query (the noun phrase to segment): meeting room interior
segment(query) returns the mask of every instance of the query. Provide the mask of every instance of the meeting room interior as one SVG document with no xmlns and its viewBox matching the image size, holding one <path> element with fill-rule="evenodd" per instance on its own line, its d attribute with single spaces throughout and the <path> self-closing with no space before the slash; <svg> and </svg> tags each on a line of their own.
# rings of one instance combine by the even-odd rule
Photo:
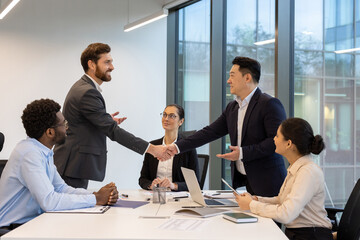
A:
<svg viewBox="0 0 360 240">
<path fill-rule="evenodd" d="M 283 134 L 280 123 L 287 118 L 305 119 L 312 127 L 314 139 L 318 135 L 322 137 L 324 148 L 318 155 L 310 154 L 312 161 L 320 170 L 323 181 L 321 191 L 324 203 L 320 203 L 334 239 L 360 240 L 360 0 L 0 0 L 0 83 L 2 91 L 0 97 L 0 131 L 4 137 L 0 153 L 0 182 L 5 175 L 1 174 L 17 144 L 27 137 L 21 117 L 26 105 L 37 99 L 51 99 L 60 104 L 62 112 L 69 90 L 84 74 L 80 59 L 81 54 L 90 43 L 104 43 L 110 45 L 112 61 L 111 80 L 97 87 L 106 103 L 107 114 L 119 112 L 118 117 L 127 117 L 117 126 L 148 142 L 164 137 L 164 120 L 174 121 L 164 109 L 170 104 L 180 105 L 184 110 L 185 117 L 179 128 L 179 134 L 184 142 L 198 139 L 212 129 L 211 124 L 221 120 L 226 132 L 213 131 L 211 140 L 196 147 L 199 187 L 205 199 L 227 198 L 236 203 L 238 199 L 224 182 L 234 187 L 239 195 L 252 193 L 252 201 L 258 201 L 259 190 L 249 188 L 253 180 L 251 172 L 255 164 L 246 157 L 253 154 L 266 155 L 268 150 L 283 159 L 284 175 L 276 191 L 279 192 L 286 174 L 288 180 L 292 163 L 280 151 L 276 141 L 279 132 Z M 87 188 L 92 193 L 111 182 L 115 183 L 119 196 L 118 202 L 105 211 L 95 210 L 43 211 L 30 220 L 13 229 L 3 229 L 0 239 L 8 240 L 53 239 L 253 239 L 288 239 L 289 235 L 285 233 L 288 223 L 254 211 L 252 202 L 248 210 L 238 207 L 210 208 L 214 215 L 195 210 L 209 208 L 193 200 L 191 192 L 166 189 L 164 202 L 160 200 L 162 192 L 158 188 L 140 189 L 139 179 L 146 154 L 140 154 L 106 137 L 107 162 L 103 181 L 90 180 Z M 277 113 L 266 107 L 257 115 L 257 120 L 250 120 L 246 130 L 231 132 L 227 126 L 232 122 L 235 130 L 245 125 L 247 118 L 241 120 L 242 103 L 248 104 L 236 91 L 245 84 L 236 86 L 233 82 L 234 66 L 239 67 L 242 78 L 255 80 L 252 70 L 242 72 L 240 64 L 234 62 L 238 56 L 254 60 L 261 65 L 261 77 L 247 96 L 252 97 L 245 110 L 248 115 L 253 106 L 251 102 L 259 89 L 265 98 L 278 100 L 285 117 L 279 118 L 275 126 L 267 126 L 268 118 L 276 118 Z M 256 222 L 235 223 L 224 218 L 224 213 L 244 213 L 256 218 Z M 266 139 L 248 148 L 245 135 L 264 128 Z M 236 185 L 234 174 L 250 175 L 243 186 Z M 232 103 L 236 105 L 235 110 L 236 118 L 233 122 L 227 114 Z M 217 155 L 236 153 L 237 160 L 228 160 Z M 244 162 L 246 173 L 239 171 L 237 162 Z M 3 210 L 0 202 L 0 228 Z M 257 125 L 259 118 L 264 118 L 263 125 Z M 263 161 L 264 168 L 274 167 Z M 284 137 L 289 144 L 299 144 Z M 183 152 L 180 143 L 177 151 Z"/>
</svg>

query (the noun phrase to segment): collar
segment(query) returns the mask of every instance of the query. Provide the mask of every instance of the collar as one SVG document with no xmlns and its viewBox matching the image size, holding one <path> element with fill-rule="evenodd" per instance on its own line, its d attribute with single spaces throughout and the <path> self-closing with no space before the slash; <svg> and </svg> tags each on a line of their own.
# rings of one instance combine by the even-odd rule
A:
<svg viewBox="0 0 360 240">
<path fill-rule="evenodd" d="M 53 154 L 54 154 L 52 149 L 50 149 L 37 140 L 33 138 L 27 137 L 27 140 L 31 142 L 39 148 L 41 152 L 43 152 L 46 157 L 48 158 L 53 156 Z"/>
<path fill-rule="evenodd" d="M 309 155 L 305 155 L 296 160 L 288 169 L 288 173 L 290 173 L 292 175 L 296 174 L 297 171 L 303 166 L 309 163 L 313 162 L 311 156 Z"/>
<path fill-rule="evenodd" d="M 236 96 L 236 99 L 235 99 L 239 105 L 240 108 L 247 105 L 249 103 L 255 92 L 258 88 L 259 87 L 255 87 L 255 88 L 244 100 L 240 100 L 242 99 L 238 96 Z"/>
<path fill-rule="evenodd" d="M 165 141 L 164 143 L 165 135 L 162 140 L 162 145 L 165 146 L 166 146 Z M 177 137 L 173 143 L 172 141 L 172 144 L 176 142 L 178 138 Z"/>
<path fill-rule="evenodd" d="M 102 89 L 101 89 L 99 84 L 91 77 L 87 74 L 85 73 L 86 76 L 91 79 L 93 83 L 94 83 L 97 90 L 101 93 L 102 91 Z"/>
</svg>

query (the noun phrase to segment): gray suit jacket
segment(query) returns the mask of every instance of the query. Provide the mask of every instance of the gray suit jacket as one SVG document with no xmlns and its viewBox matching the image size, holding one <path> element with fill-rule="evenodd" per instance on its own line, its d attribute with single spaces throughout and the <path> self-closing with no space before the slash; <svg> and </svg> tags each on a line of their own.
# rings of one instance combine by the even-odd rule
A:
<svg viewBox="0 0 360 240">
<path fill-rule="evenodd" d="M 149 143 L 135 136 L 121 128 L 117 124 L 106 111 L 105 102 L 101 94 L 95 87 L 94 83 L 85 75 L 72 86 L 65 100 L 63 108 L 63 114 L 65 118 L 69 123 L 67 134 L 66 143 L 54 147 L 54 162 L 61 176 L 102 181 L 105 176 L 106 163 L 107 159 L 106 136 L 124 146 L 140 154 L 144 153 Z"/>
</svg>

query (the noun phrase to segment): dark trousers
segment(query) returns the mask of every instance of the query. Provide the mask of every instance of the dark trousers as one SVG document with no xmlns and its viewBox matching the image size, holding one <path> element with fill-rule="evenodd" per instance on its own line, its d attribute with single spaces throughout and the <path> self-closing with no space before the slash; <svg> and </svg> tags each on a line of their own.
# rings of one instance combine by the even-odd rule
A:
<svg viewBox="0 0 360 240">
<path fill-rule="evenodd" d="M 62 177 L 66 184 L 72 187 L 77 188 L 82 188 L 87 189 L 89 180 L 87 179 L 73 178 L 65 176 L 62 176 Z"/>
<path fill-rule="evenodd" d="M 319 227 L 307 227 L 305 228 L 286 228 L 285 231 L 286 236 L 291 240 L 331 240 L 333 239 L 331 229 Z"/>
<path fill-rule="evenodd" d="M 9 224 L 11 225 L 7 226 L 0 227 L 0 236 L 2 236 L 7 233 L 16 228 L 22 225 L 23 224 L 12 223 L 14 224 Z"/>
</svg>

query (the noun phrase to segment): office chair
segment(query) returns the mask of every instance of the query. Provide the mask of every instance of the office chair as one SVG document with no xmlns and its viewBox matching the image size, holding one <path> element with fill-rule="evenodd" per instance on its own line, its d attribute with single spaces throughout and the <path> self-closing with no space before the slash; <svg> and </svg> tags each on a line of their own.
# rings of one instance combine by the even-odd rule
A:
<svg viewBox="0 0 360 240">
<path fill-rule="evenodd" d="M 2 150 L 5 138 L 3 134 L 3 133 L 0 132 L 0 152 Z"/>
<path fill-rule="evenodd" d="M 0 177 L 1 177 L 3 170 L 7 162 L 7 160 L 0 160 Z"/>
<path fill-rule="evenodd" d="M 199 185 L 200 183 L 200 188 L 203 189 L 204 184 L 207 172 L 209 161 L 209 155 L 203 154 L 198 154 L 199 171 L 200 175 L 199 180 L 200 180 Z"/>
<path fill-rule="evenodd" d="M 338 208 L 326 208 L 329 217 L 333 224 L 333 230 L 337 232 L 337 240 L 356 240 L 360 239 L 360 223 L 359 225 L 360 219 L 360 178 L 353 189 L 347 202 L 344 209 Z M 338 224 L 335 214 L 339 212 L 343 212 L 342 216 Z"/>
</svg>

